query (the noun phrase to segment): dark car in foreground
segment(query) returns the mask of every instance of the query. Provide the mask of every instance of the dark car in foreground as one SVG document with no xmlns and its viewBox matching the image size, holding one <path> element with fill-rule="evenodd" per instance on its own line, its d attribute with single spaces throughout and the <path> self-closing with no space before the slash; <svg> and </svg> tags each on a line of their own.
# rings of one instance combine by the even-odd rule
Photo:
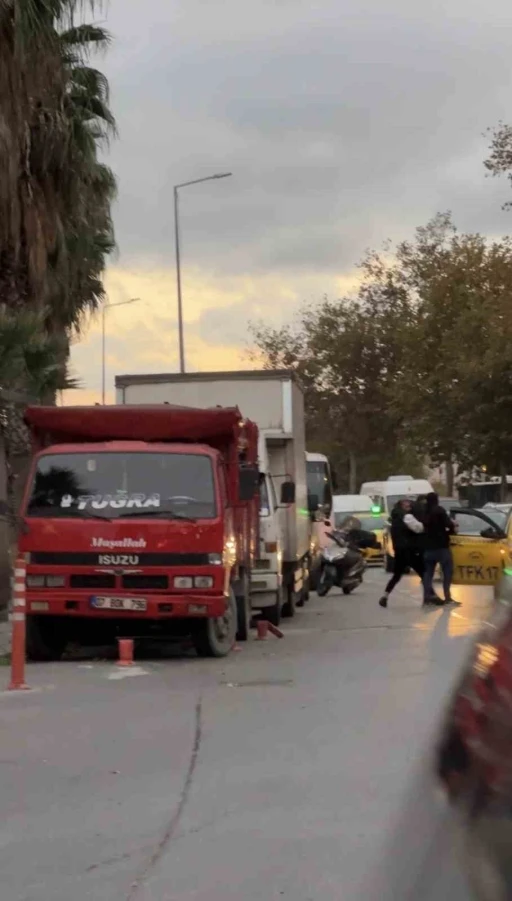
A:
<svg viewBox="0 0 512 901">
<path fill-rule="evenodd" d="M 380 866 L 373 872 L 364 901 L 480 901 L 509 901 L 512 897 L 512 571 L 506 570 L 499 591 L 499 599 L 473 647 L 451 698 L 440 730 L 422 762 L 397 828 L 392 830 Z"/>
</svg>

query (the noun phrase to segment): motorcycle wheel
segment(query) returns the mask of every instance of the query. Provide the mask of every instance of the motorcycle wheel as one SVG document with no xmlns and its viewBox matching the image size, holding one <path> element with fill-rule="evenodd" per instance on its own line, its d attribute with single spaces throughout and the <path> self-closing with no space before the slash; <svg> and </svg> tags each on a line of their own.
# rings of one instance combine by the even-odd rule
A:
<svg viewBox="0 0 512 901">
<path fill-rule="evenodd" d="M 317 588 L 317 594 L 320 598 L 326 596 L 332 587 L 333 583 L 327 576 L 325 570 L 323 570 L 320 577 Z"/>
</svg>

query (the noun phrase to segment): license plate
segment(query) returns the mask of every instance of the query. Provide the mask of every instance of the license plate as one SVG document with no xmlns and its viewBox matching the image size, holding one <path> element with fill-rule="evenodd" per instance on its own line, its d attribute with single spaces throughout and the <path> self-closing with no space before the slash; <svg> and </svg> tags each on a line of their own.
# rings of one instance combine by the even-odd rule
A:
<svg viewBox="0 0 512 901">
<path fill-rule="evenodd" d="M 91 600 L 91 606 L 97 609 L 122 610 L 136 611 L 139 612 L 147 610 L 147 601 L 144 599 L 120 597 L 93 597 Z"/>
</svg>

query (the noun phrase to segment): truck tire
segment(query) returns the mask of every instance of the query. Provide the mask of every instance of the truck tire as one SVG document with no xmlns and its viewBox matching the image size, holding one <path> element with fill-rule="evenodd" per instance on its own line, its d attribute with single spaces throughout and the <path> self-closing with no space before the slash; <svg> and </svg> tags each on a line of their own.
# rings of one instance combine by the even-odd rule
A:
<svg viewBox="0 0 512 901">
<path fill-rule="evenodd" d="M 223 616 L 216 618 L 209 618 L 197 623 L 193 636 L 193 641 L 198 657 L 214 657 L 218 658 L 227 656 L 231 650 L 235 642 L 237 631 L 237 605 L 234 593 L 231 589 L 227 606 Z"/>
<path fill-rule="evenodd" d="M 296 602 L 297 598 L 296 594 L 294 590 L 294 583 L 286 587 L 286 595 L 287 599 L 282 608 L 282 616 L 286 618 L 292 618 L 295 616 L 296 608 Z"/>
<path fill-rule="evenodd" d="M 34 662 L 48 662 L 60 660 L 67 646 L 68 640 L 64 629 L 50 617 L 40 617 L 28 615 L 26 619 L 26 655 L 28 660 Z"/>
<path fill-rule="evenodd" d="M 237 630 L 236 639 L 239 641 L 247 641 L 249 637 L 251 618 L 251 606 L 249 584 L 249 579 L 245 573 L 237 584 L 236 600 L 237 612 Z"/>
</svg>

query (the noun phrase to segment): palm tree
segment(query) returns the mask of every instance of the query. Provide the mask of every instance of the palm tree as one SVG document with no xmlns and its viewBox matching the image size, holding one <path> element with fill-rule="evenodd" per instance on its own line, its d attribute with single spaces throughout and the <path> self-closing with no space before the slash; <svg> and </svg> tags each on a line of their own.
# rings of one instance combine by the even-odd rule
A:
<svg viewBox="0 0 512 901">
<path fill-rule="evenodd" d="M 76 387 L 76 383 L 63 372 L 61 361 L 67 339 L 65 335 L 48 335 L 44 327 L 46 310 L 36 311 L 28 309 L 14 311 L 0 304 L 0 608 L 6 605 L 8 599 L 10 572 L 10 550 L 15 537 L 15 506 L 13 493 L 12 464 L 14 459 L 25 453 L 28 442 L 28 437 L 22 419 L 22 411 L 28 401 L 37 403 L 44 397 L 66 387 Z"/>
<path fill-rule="evenodd" d="M 115 248 L 109 207 L 115 194 L 115 180 L 111 171 L 98 160 L 98 150 L 115 132 L 115 124 L 108 106 L 108 85 L 104 75 L 87 64 L 92 49 L 108 47 L 109 35 L 104 29 L 89 25 L 75 25 L 74 17 L 80 4 L 75 0 L 0 0 L 0 299 L 13 309 L 46 307 L 48 316 L 44 326 L 51 332 L 70 334 L 81 326 L 85 315 L 97 308 L 103 297 L 102 275 L 107 255 Z"/>
</svg>

